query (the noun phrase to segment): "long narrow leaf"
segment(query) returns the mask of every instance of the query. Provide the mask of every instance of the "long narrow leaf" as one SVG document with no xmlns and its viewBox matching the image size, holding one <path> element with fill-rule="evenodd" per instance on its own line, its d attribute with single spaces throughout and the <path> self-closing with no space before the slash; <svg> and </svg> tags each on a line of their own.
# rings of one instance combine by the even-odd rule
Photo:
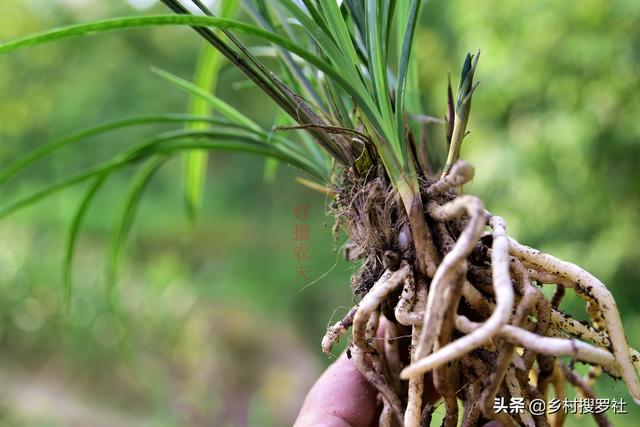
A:
<svg viewBox="0 0 640 427">
<path fill-rule="evenodd" d="M 309 164 L 306 159 L 290 155 L 290 154 L 277 147 L 262 143 L 251 143 L 229 140 L 225 141 L 217 140 L 204 140 L 200 139 L 180 142 L 169 142 L 160 144 L 151 151 L 155 153 L 166 153 L 179 152 L 189 148 L 238 152 L 257 154 L 262 156 L 271 157 L 298 168 L 316 178 L 322 178 L 323 176 Z"/>
<path fill-rule="evenodd" d="M 404 106 L 406 85 L 409 68 L 409 62 L 413 44 L 418 13 L 421 1 L 419 0 L 412 0 L 411 3 L 405 29 L 404 34 L 400 59 L 397 84 L 395 109 L 398 137 L 400 141 L 404 141 L 405 123 L 405 115 Z M 409 144 L 405 143 L 401 145 L 406 149 Z"/>
<path fill-rule="evenodd" d="M 299 21 L 302 26 L 316 41 L 318 45 L 336 66 L 331 68 L 340 70 L 340 79 L 336 79 L 334 73 L 310 62 L 338 84 L 346 93 L 352 97 L 354 102 L 368 117 L 370 122 L 377 128 L 379 132 L 384 133 L 384 127 L 383 120 L 373 99 L 363 81 L 362 76 L 357 69 L 357 64 L 354 64 L 340 49 L 332 39 L 325 32 L 318 28 L 308 16 L 300 10 L 292 0 L 281 0 L 281 4 Z"/>
<path fill-rule="evenodd" d="M 281 48 L 278 51 L 285 65 L 289 70 L 291 74 L 295 77 L 305 91 L 317 105 L 322 106 L 324 105 L 323 99 L 320 96 L 309 79 L 305 74 L 301 66 L 297 64 L 290 53 Z M 244 0 L 245 8 L 257 23 L 265 29 L 275 33 L 275 28 L 266 15 L 260 11 L 252 2 L 251 0 Z M 267 4 L 263 1 L 258 4 L 261 4 L 261 9 L 265 9 Z M 284 29 L 289 27 L 283 22 Z M 287 34 L 289 38 L 291 38 L 291 34 Z"/>
<path fill-rule="evenodd" d="M 218 97 L 200 87 L 195 84 L 174 75 L 164 70 L 154 67 L 150 70 L 155 74 L 185 89 L 193 95 L 209 103 L 217 112 L 230 121 L 258 131 L 261 130 L 259 125 L 235 108 Z"/>
<path fill-rule="evenodd" d="M 331 31 L 339 47 L 347 56 L 353 64 L 358 64 L 359 60 L 349 32 L 343 18 L 337 3 L 335 0 L 320 0 L 320 4 L 325 13 Z"/>
<path fill-rule="evenodd" d="M 192 25 L 191 27 L 210 44 L 218 50 L 233 64 L 237 67 L 251 80 L 289 114 L 293 116 L 295 109 L 295 105 L 290 98 L 281 90 L 282 88 L 274 81 L 270 80 L 270 76 L 264 74 L 261 67 L 256 67 L 256 59 L 252 58 L 249 60 L 240 55 L 227 43 L 223 40 L 210 29 L 206 27 Z M 174 12 L 180 15 L 190 15 L 190 13 L 179 0 L 160 0 Z M 223 29 L 223 33 L 229 37 L 233 37 L 228 31 Z M 308 122 L 310 117 L 301 117 L 303 122 Z M 328 142 L 319 137 L 320 142 L 325 144 Z M 232 39 L 237 43 L 239 41 Z"/>
<path fill-rule="evenodd" d="M 383 50 L 388 53 L 389 47 L 389 41 L 393 24 L 393 21 L 395 16 L 396 0 L 383 0 L 383 6 L 381 9 L 381 32 L 383 43 Z"/>
<path fill-rule="evenodd" d="M 133 117 L 107 122 L 99 125 L 86 128 L 42 145 L 30 151 L 0 170 L 0 186 L 10 178 L 20 172 L 33 163 L 56 150 L 70 144 L 84 140 L 88 138 L 119 129 L 140 125 L 182 122 L 202 122 L 226 127 L 231 126 L 238 126 L 217 118 L 202 116 L 195 116 L 183 114 L 163 114 L 159 115 L 149 115 Z"/>
<path fill-rule="evenodd" d="M 131 148 L 111 159 L 49 185 L 14 202 L 0 209 L 0 219 L 16 211 L 39 201 L 57 192 L 106 172 L 113 171 L 132 163 L 136 162 L 157 152 L 179 152 L 184 150 L 201 148 L 213 150 L 232 151 L 258 154 L 265 156 L 270 156 L 297 167 L 313 176 L 321 177 L 316 169 L 303 159 L 293 157 L 284 152 L 276 146 L 267 144 L 248 135 L 235 132 L 208 131 L 180 130 L 168 132 L 150 139 Z M 160 147 L 161 143 L 190 138 L 206 138 L 215 140 L 202 142 L 182 141 L 178 144 L 167 144 Z"/>
<path fill-rule="evenodd" d="M 364 8 L 362 0 L 346 0 L 342 3 L 346 3 L 348 9 L 352 18 L 358 29 L 359 34 L 362 36 L 366 33 Z"/>
<path fill-rule="evenodd" d="M 270 96 L 275 99 L 292 118 L 300 123 L 313 124 L 320 124 L 324 123 L 323 119 L 301 98 L 286 85 L 257 58 L 252 54 L 248 48 L 226 29 L 222 29 L 222 31 L 239 52 L 239 55 L 225 53 L 230 48 L 214 34 L 210 34 L 208 29 L 193 27 L 196 31 L 200 33 L 215 46 L 233 62 L 241 67 L 247 76 L 253 80 Z M 319 143 L 325 147 L 333 156 L 344 164 L 348 164 L 352 159 L 349 143 L 339 136 L 332 137 L 322 132 L 310 131 Z M 161 0 L 174 11 L 181 14 L 190 14 L 175 0 Z M 197 2 L 201 10 L 211 17 L 211 14 L 201 2 Z"/>
<path fill-rule="evenodd" d="M 72 272 L 73 260 L 76 250 L 77 241 L 79 234 L 80 228 L 85 217 L 88 209 L 95 196 L 106 180 L 109 174 L 105 173 L 97 176 L 86 192 L 77 210 L 71 223 L 66 242 L 64 263 L 63 264 L 63 282 L 64 296 L 63 298 L 65 310 L 68 310 L 70 306 L 72 293 Z"/>
<path fill-rule="evenodd" d="M 302 2 L 311 16 L 317 27 L 323 31 L 326 35 L 331 35 L 331 33 L 326 22 L 324 18 L 320 12 L 316 7 L 315 3 L 311 0 L 302 0 Z"/>
<path fill-rule="evenodd" d="M 391 118 L 393 117 L 387 77 L 386 54 L 384 50 L 379 3 L 377 0 L 367 0 L 365 6 L 365 10 L 367 17 L 367 42 L 371 75 L 374 87 L 374 91 L 379 111 L 381 113 L 383 126 L 381 136 L 387 139 L 397 156 L 401 151 L 395 130 L 395 123 Z M 399 163 L 403 164 L 402 158 Z"/>
<path fill-rule="evenodd" d="M 253 133 L 261 140 L 267 142 L 272 142 L 280 144 L 284 150 L 297 157 L 303 158 L 307 158 L 306 153 L 302 152 L 296 145 L 287 139 L 272 135 L 271 133 L 265 131 L 243 114 L 216 96 L 204 91 L 192 83 L 165 71 L 157 69 L 152 70 L 160 76 L 169 80 L 193 95 L 200 97 L 204 100 L 211 103 L 221 113 L 247 131 Z M 315 144 L 310 147 L 307 144 L 307 148 L 313 156 L 307 159 L 308 163 L 317 171 L 323 171 L 325 164 L 324 157 L 318 153 L 318 149 Z M 321 174 L 325 177 L 329 174 Z"/>
<path fill-rule="evenodd" d="M 232 20 L 205 16 L 179 15 L 159 15 L 155 16 L 116 18 L 69 26 L 40 33 L 8 42 L 0 45 L 0 53 L 4 53 L 24 47 L 37 45 L 57 40 L 83 35 L 120 29 L 153 26 L 186 25 L 197 29 L 209 26 L 242 32 L 261 38 L 282 47 L 299 56 L 328 75 L 342 86 L 362 107 L 365 112 L 375 118 L 375 112 L 371 110 L 366 100 L 367 96 L 366 91 L 355 88 L 344 78 L 338 70 L 306 49 L 277 34 L 259 28 L 252 25 Z M 277 94 L 273 94 L 269 88 L 263 88 L 263 81 L 260 86 L 275 99 L 284 103 L 278 103 L 295 119 L 299 121 L 303 115 L 306 119 L 301 122 L 314 124 L 318 117 L 313 115 L 302 100 L 289 93 L 286 102 L 282 101 L 282 97 Z M 317 133 L 313 134 L 321 141 L 334 157 L 343 162 L 348 160 L 343 152 L 335 148 L 331 148 L 331 142 L 323 133 Z M 237 59 L 237 53 L 226 52 L 225 56 Z M 250 77 L 256 76 L 249 73 Z"/>
<path fill-rule="evenodd" d="M 170 157 L 165 155 L 163 156 L 155 156 L 150 159 L 143 169 L 140 170 L 132 183 L 128 194 L 125 200 L 122 211 L 116 223 L 115 230 L 112 234 L 108 252 L 109 254 L 107 264 L 107 284 L 110 295 L 117 280 L 118 268 L 121 255 L 131 229 L 134 217 L 145 189 L 153 176 L 158 170 Z"/>
<path fill-rule="evenodd" d="M 184 182 L 183 187 L 186 213 L 189 221 L 193 223 L 198 215 L 204 194 L 207 170 L 208 153 L 200 151 L 185 152 L 184 159 Z M 208 45 L 204 45 L 198 60 L 194 77 L 194 84 L 207 92 L 214 92 L 220 65 L 220 52 Z M 189 100 L 187 111 L 192 114 L 211 114 L 211 105 L 200 97 L 192 95 Z M 187 123 L 186 127 L 192 129 L 203 129 L 206 125 L 202 123 Z"/>
<path fill-rule="evenodd" d="M 206 180 L 208 153 L 201 151 L 185 152 L 184 167 L 184 191 L 186 212 L 190 221 L 194 222 L 200 210 L 204 194 Z M 195 69 L 193 81 L 196 86 L 209 93 L 214 93 L 222 62 L 222 56 L 219 50 L 215 49 L 207 44 L 203 47 Z M 194 115 L 207 115 L 211 113 L 211 103 L 196 95 L 191 95 L 187 112 Z M 222 0 L 220 17 L 229 18 L 233 16 L 237 8 L 237 0 Z M 203 123 L 187 123 L 187 127 L 193 129 L 202 129 L 207 126 Z M 205 6 L 199 3 L 199 7 L 203 8 Z"/>
</svg>

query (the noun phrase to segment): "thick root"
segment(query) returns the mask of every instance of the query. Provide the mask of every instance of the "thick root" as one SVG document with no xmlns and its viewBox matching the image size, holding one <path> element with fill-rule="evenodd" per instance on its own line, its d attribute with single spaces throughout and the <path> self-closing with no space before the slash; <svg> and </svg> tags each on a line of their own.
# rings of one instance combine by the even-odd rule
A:
<svg viewBox="0 0 640 427">
<path fill-rule="evenodd" d="M 366 258 L 354 289 L 361 299 L 342 320 L 329 327 L 322 343 L 323 352 L 330 352 L 333 345 L 352 327 L 350 350 L 356 366 L 379 392 L 383 408 L 379 419 L 380 425 L 429 426 L 435 405 L 424 401 L 425 374 L 432 371 L 434 388 L 441 396 L 445 411 L 444 426 L 458 426 L 458 400 L 463 400 L 462 426 L 476 426 L 493 419 L 506 426 L 518 425 L 530 427 L 563 426 L 566 414 L 562 410 L 549 414 L 532 413 L 528 406 L 530 401 L 551 398 L 566 399 L 566 386 L 571 385 L 584 398 L 594 398 L 591 384 L 599 372 L 623 379 L 632 397 L 640 404 L 640 384 L 636 370 L 640 365 L 640 354 L 628 346 L 618 310 L 611 294 L 602 282 L 577 266 L 521 244 L 507 236 L 505 220 L 486 211 L 481 201 L 473 196 L 458 196 L 451 192 L 473 178 L 473 167 L 460 161 L 439 181 L 423 182 L 420 194 L 406 210 L 399 208 L 396 195 L 390 189 L 386 195 L 384 180 L 377 178 L 366 186 L 368 193 L 355 192 L 350 207 L 362 201 L 361 210 L 347 219 L 351 241 L 356 243 L 353 252 Z M 559 308 L 568 287 L 586 302 L 591 324 L 574 319 Z M 591 365 L 589 377 L 585 380 L 559 360 L 559 356 Z M 523 409 L 515 413 L 507 413 L 495 404 L 512 398 L 522 403 Z M 403 358 L 397 339 L 411 329 L 411 343 L 408 357 Z M 376 337 L 381 312 L 387 317 L 384 339 Z M 554 296 L 548 299 L 541 290 L 542 285 L 555 285 Z M 595 420 L 600 426 L 610 425 L 606 417 L 598 415 Z M 374 225 L 384 226 L 379 235 L 372 234 Z"/>
</svg>

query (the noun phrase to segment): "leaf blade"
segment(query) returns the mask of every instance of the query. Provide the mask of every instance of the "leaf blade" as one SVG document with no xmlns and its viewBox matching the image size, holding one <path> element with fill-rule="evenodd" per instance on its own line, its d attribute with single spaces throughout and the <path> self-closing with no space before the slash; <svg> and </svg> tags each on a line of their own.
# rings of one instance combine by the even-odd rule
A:
<svg viewBox="0 0 640 427">
<path fill-rule="evenodd" d="M 195 222 L 197 216 L 201 209 L 205 188 L 207 170 L 208 152 L 192 151 L 184 154 L 184 173 L 183 177 L 184 183 L 183 188 L 186 212 L 188 218 L 191 223 Z M 222 56 L 219 50 L 213 48 L 206 44 L 202 49 L 194 72 L 193 83 L 205 91 L 215 93 L 216 86 L 222 62 Z M 200 97 L 192 94 L 187 109 L 187 113 L 195 115 L 207 115 L 211 114 L 210 104 Z M 222 0 L 220 7 L 221 11 L 220 16 L 225 19 L 234 15 L 238 5 L 236 0 Z M 203 129 L 204 123 L 186 123 L 187 128 L 198 129 Z M 202 10 L 204 5 L 199 4 Z M 209 11 L 204 7 L 205 13 Z"/>
<path fill-rule="evenodd" d="M 66 313 L 70 309 L 70 305 L 72 296 L 72 271 L 73 261 L 75 253 L 80 229 L 91 203 L 109 175 L 105 173 L 97 176 L 85 194 L 75 214 L 70 226 L 66 241 L 65 250 L 65 255 L 63 263 L 63 306 Z"/>
</svg>

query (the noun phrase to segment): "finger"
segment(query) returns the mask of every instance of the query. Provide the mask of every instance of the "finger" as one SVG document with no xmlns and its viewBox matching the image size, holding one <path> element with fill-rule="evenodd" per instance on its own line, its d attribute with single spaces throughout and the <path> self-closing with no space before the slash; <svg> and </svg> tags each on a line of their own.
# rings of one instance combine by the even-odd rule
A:
<svg viewBox="0 0 640 427">
<path fill-rule="evenodd" d="M 354 364 L 343 353 L 323 374 L 314 385 L 307 396 L 294 427 L 367 427 L 374 425 L 378 412 L 377 408 L 376 391 L 357 370 Z"/>
</svg>

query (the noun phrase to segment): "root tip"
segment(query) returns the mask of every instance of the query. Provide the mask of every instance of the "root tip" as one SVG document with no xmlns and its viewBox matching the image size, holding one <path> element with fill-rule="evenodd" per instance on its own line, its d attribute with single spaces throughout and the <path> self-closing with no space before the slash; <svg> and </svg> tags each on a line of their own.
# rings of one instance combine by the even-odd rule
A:
<svg viewBox="0 0 640 427">
<path fill-rule="evenodd" d="M 326 336 L 322 339 L 322 341 L 321 345 L 323 353 L 328 354 L 330 354 L 333 344 L 330 339 Z"/>
</svg>

